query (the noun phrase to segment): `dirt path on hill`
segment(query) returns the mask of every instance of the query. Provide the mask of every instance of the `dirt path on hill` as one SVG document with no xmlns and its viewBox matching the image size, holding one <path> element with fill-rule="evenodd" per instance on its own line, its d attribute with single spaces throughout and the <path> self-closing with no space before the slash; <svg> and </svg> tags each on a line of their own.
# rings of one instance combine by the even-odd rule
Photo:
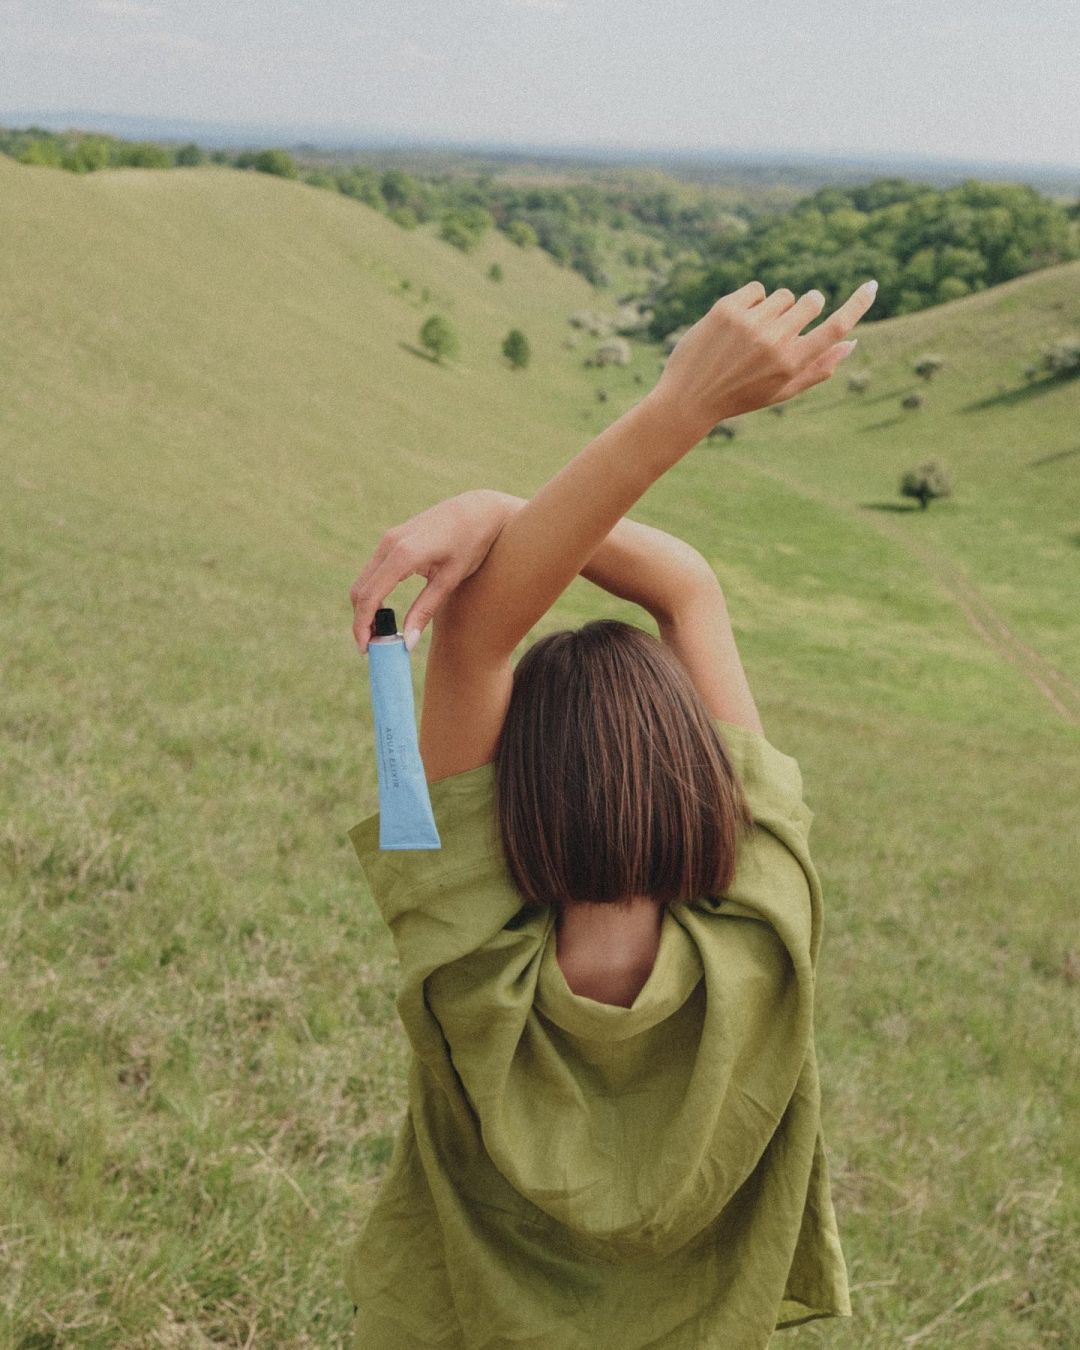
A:
<svg viewBox="0 0 1080 1350">
<path fill-rule="evenodd" d="M 924 543 L 915 540 L 896 522 L 880 517 L 881 513 L 836 500 L 820 489 L 800 482 L 778 469 L 728 453 L 727 457 L 743 468 L 772 478 L 795 493 L 862 522 L 900 544 L 923 564 L 941 588 L 958 607 L 974 631 L 997 655 L 1017 668 L 1061 718 L 1071 725 L 1080 725 L 1080 684 L 1056 668 L 1048 659 L 1017 636 L 959 565 L 945 558 Z"/>
</svg>

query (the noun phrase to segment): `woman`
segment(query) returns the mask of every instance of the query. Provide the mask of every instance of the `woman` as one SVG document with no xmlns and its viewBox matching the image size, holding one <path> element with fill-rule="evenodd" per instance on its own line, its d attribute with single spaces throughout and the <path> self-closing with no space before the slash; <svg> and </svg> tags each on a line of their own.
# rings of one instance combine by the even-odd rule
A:
<svg viewBox="0 0 1080 1350">
<path fill-rule="evenodd" d="M 750 284 L 720 299 L 677 344 L 655 389 L 592 442 L 526 503 L 502 493 L 465 493 L 388 532 L 352 590 L 356 640 L 364 650 L 375 611 L 398 582 L 415 571 L 430 578 L 404 625 L 411 638 L 434 615 L 419 740 L 443 849 L 412 852 L 379 851 L 377 814 L 349 832 L 402 964 L 398 1010 L 412 1046 L 408 1108 L 384 1184 L 347 1264 L 358 1350 L 704 1350 L 755 1350 L 780 1326 L 851 1312 L 823 1145 L 813 1029 L 813 986 L 822 922 L 821 889 L 806 845 L 811 820 L 797 762 L 768 743 L 739 658 L 718 581 L 700 553 L 663 533 L 622 518 L 647 489 L 723 418 L 783 401 L 830 376 L 855 343 L 841 341 L 874 301 L 871 282 L 808 334 L 824 298 Z M 512 668 L 513 650 L 578 573 L 654 615 L 660 639 L 630 625 L 603 620 L 538 640 Z"/>
</svg>

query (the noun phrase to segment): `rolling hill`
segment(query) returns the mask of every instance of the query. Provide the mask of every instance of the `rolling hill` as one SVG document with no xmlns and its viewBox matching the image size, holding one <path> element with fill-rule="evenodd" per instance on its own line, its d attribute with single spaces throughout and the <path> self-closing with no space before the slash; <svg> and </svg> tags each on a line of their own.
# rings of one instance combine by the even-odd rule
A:
<svg viewBox="0 0 1080 1350">
<path fill-rule="evenodd" d="M 0 449 L 5 503 L 0 547 L 2 1007 L 0 1190 L 14 1198 L 0 1234 L 12 1290 L 0 1296 L 0 1326 L 15 1345 L 341 1345 L 348 1325 L 339 1258 L 369 1205 L 401 1117 L 407 1046 L 394 1018 L 391 944 L 360 884 L 345 831 L 377 804 L 366 682 L 351 639 L 348 587 L 385 527 L 460 489 L 487 484 L 528 495 L 656 378 L 659 354 L 641 346 L 626 370 L 585 370 L 565 319 L 598 298 L 578 275 L 493 235 L 471 256 L 328 191 L 222 168 L 70 175 L 0 159 Z M 835 379 L 786 406 L 741 419 L 734 441 L 706 441 L 650 491 L 635 515 L 688 537 L 720 575 L 769 738 L 802 765 L 827 908 L 818 1011 L 827 1138 L 857 1311 L 852 1324 L 789 1333 L 793 1344 L 1067 1344 L 1077 1322 L 1078 1162 L 1070 1141 L 1078 1103 L 1075 783 L 1080 732 L 1080 380 L 1027 383 L 1022 372 L 1046 340 L 1080 328 L 1080 262 L 914 315 L 860 327 L 860 346 Z M 955 495 L 920 512 L 897 495 L 900 472 L 933 456 L 954 471 Z M 602 614 L 649 622 L 579 579 L 536 632 Z M 437 309 L 460 331 L 461 358 L 440 367 L 415 350 L 420 323 Z M 529 370 L 510 372 L 498 348 L 515 325 L 533 344 Z M 910 372 L 913 358 L 932 349 L 946 364 L 927 387 Z M 402 613 L 421 583 L 413 578 L 388 599 Z M 870 373 L 865 395 L 846 391 L 852 369 Z M 907 414 L 899 400 L 918 386 L 926 405 Z"/>
</svg>

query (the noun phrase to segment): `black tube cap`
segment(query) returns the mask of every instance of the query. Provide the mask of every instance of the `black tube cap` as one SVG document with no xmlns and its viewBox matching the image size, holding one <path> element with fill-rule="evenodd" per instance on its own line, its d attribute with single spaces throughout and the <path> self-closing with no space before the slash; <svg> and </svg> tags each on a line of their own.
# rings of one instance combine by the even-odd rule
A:
<svg viewBox="0 0 1080 1350">
<path fill-rule="evenodd" d="M 394 608 L 378 608 L 374 620 L 374 636 L 378 637 L 387 636 L 396 636 L 397 632 L 395 613 Z"/>
</svg>

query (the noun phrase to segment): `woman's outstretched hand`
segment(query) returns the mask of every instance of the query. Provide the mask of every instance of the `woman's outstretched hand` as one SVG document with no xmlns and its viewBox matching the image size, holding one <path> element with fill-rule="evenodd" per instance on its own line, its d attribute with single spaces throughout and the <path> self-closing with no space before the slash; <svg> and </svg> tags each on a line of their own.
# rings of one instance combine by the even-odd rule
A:
<svg viewBox="0 0 1080 1350">
<path fill-rule="evenodd" d="M 755 281 L 721 298 L 678 342 L 648 400 L 663 407 L 665 423 L 676 422 L 696 443 L 725 418 L 783 401 L 829 377 L 855 344 L 843 340 L 874 301 L 876 283 L 866 283 L 812 332 L 801 336 L 801 330 L 822 312 L 825 297 L 813 290 L 796 300 L 792 292 L 782 288 L 770 295 Z M 387 530 L 349 592 L 354 612 L 353 634 L 361 653 L 367 649 L 375 613 L 399 582 L 415 574 L 426 576 L 428 582 L 409 609 L 402 626 L 410 650 L 447 596 L 482 564 L 506 521 L 522 501 L 495 491 L 480 489 L 456 495 Z"/>
<path fill-rule="evenodd" d="M 813 289 L 798 299 L 785 287 L 768 295 L 762 283 L 754 281 L 720 298 L 677 343 L 652 394 L 701 439 L 722 419 L 785 401 L 809 387 L 828 379 L 856 344 L 843 340 L 873 303 L 878 283 L 866 282 L 812 332 L 802 335 L 801 330 L 821 313 L 825 303 L 822 293 Z"/>
<path fill-rule="evenodd" d="M 410 607 L 402 626 L 408 648 L 412 650 L 421 633 L 445 599 L 466 578 L 479 568 L 507 519 L 513 498 L 494 490 L 478 489 L 467 491 L 438 503 L 384 532 L 370 561 L 354 581 L 349 593 L 354 612 L 353 633 L 360 652 L 366 652 L 375 614 L 398 583 L 413 575 L 426 576 L 427 583 Z"/>
</svg>

